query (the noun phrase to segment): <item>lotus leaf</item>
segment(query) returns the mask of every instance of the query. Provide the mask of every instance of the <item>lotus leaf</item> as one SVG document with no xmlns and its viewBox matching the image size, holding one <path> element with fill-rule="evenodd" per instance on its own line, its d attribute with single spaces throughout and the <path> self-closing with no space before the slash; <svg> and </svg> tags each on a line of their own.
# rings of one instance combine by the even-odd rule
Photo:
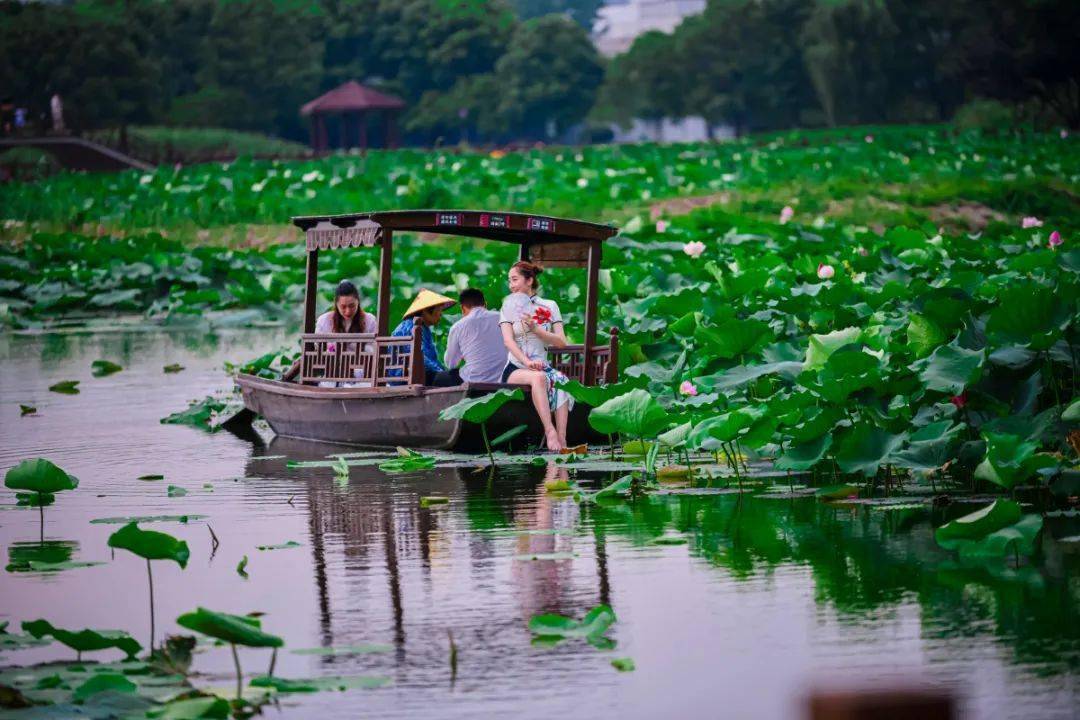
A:
<svg viewBox="0 0 1080 720">
<path fill-rule="evenodd" d="M 773 331 L 768 324 L 759 320 L 747 320 L 731 319 L 714 327 L 699 327 L 695 333 L 695 338 L 712 356 L 724 359 L 738 358 L 745 354 L 759 349 L 774 339 Z"/>
<path fill-rule="evenodd" d="M 72 395 L 77 394 L 80 392 L 78 388 L 80 381 L 70 381 L 62 381 L 51 385 L 48 389 L 53 392 Z"/>
<path fill-rule="evenodd" d="M 524 400 L 524 395 L 521 389 L 508 390 L 504 389 L 476 398 L 465 398 L 440 412 L 439 416 L 440 420 L 462 419 L 474 423 L 483 423 L 490 419 L 498 409 L 508 402 L 514 400 Z"/>
<path fill-rule="evenodd" d="M 616 622 L 616 617 L 610 607 L 605 605 L 601 605 L 592 609 L 580 620 L 556 614 L 543 614 L 532 617 L 528 624 L 529 630 L 535 635 L 546 637 L 554 637 L 565 638 L 599 636 L 606 632 L 609 627 Z"/>
<path fill-rule="evenodd" d="M 810 336 L 804 364 L 804 370 L 816 370 L 821 369 L 832 354 L 840 348 L 860 342 L 863 333 L 859 328 L 849 327 L 844 329 L 824 334 Z"/>
<path fill-rule="evenodd" d="M 940 346 L 925 360 L 912 367 L 919 371 L 919 377 L 926 389 L 957 396 L 979 379 L 985 359 L 985 352 L 976 350 L 966 350 L 955 341 L 947 345 Z"/>
<path fill-rule="evenodd" d="M 182 568 L 186 567 L 190 554 L 187 543 L 168 534 L 155 531 L 146 531 L 139 528 L 136 523 L 132 522 L 114 533 L 107 539 L 110 547 L 127 550 L 140 557 L 150 560 L 171 560 L 175 562 Z"/>
<path fill-rule="evenodd" d="M 984 431 L 983 436 L 986 442 L 986 456 L 976 469 L 975 473 L 976 477 L 992 482 L 1006 489 L 1010 489 L 1029 479 L 1040 469 L 1056 466 L 1056 460 L 1048 454 L 1037 453 L 1038 443 L 1013 434 Z"/>
<path fill-rule="evenodd" d="M 229 717 L 231 710 L 229 704 L 225 699 L 218 697 L 196 697 L 187 699 L 170 702 L 160 709 L 151 710 L 147 713 L 148 717 L 158 720 L 200 720 L 204 719 L 223 720 Z"/>
<path fill-rule="evenodd" d="M 121 673 L 99 673 L 90 676 L 88 680 L 76 688 L 72 694 L 72 698 L 77 702 L 82 701 L 95 694 L 106 691 L 125 693 L 133 693 L 137 692 L 137 686 Z"/>
<path fill-rule="evenodd" d="M 1019 521 L 1021 516 L 1020 504 L 1010 500 L 1000 499 L 977 511 L 956 519 L 938 528 L 935 533 L 935 539 L 940 546 L 946 549 L 957 549 L 963 541 L 977 540 Z"/>
<path fill-rule="evenodd" d="M 390 677 L 338 676 L 328 676 L 305 679 L 291 679 L 275 677 L 260 676 L 253 678 L 250 683 L 251 687 L 266 688 L 272 688 L 280 693 L 304 693 L 335 690 L 343 691 L 350 689 L 371 689 L 381 687 L 392 682 Z"/>
<path fill-rule="evenodd" d="M 88 629 L 77 631 L 67 630 L 55 627 L 47 621 L 41 619 L 22 623 L 22 629 L 34 637 L 39 638 L 50 636 L 56 640 L 79 653 L 96 651 L 114 648 L 120 649 L 129 657 L 134 657 L 142 647 L 136 640 L 126 633 L 121 631 L 96 631 Z"/>
<path fill-rule="evenodd" d="M 62 491 L 75 489 L 78 485 L 78 479 L 68 474 L 48 460 L 39 458 L 23 461 L 8 471 L 5 476 L 5 486 L 11 489 L 51 494 Z"/>
<path fill-rule="evenodd" d="M 997 306 L 991 311 L 986 327 L 987 334 L 1001 343 L 1023 345 L 1037 351 L 1047 350 L 1058 340 L 1071 321 L 1075 308 L 1070 307 L 1070 303 L 1060 301 L 1052 288 L 1028 283 L 1005 288 L 999 293 Z"/>
<path fill-rule="evenodd" d="M 888 463 L 891 455 L 902 445 L 906 438 L 905 434 L 895 435 L 873 425 L 863 423 L 856 426 L 842 436 L 836 446 L 834 456 L 843 472 L 856 473 L 872 476 L 876 474 L 880 466 Z"/>
<path fill-rule="evenodd" d="M 633 659 L 626 657 L 628 658 L 618 658 L 611 660 L 611 665 L 620 672 L 627 672 L 634 671 L 636 667 Z"/>
<path fill-rule="evenodd" d="M 974 561 L 988 559 L 998 559 L 1012 554 L 1028 556 L 1034 553 L 1036 542 L 1043 526 L 1043 518 L 1035 513 L 1023 516 L 1018 522 L 995 531 L 981 538 L 962 543 L 958 548 L 961 560 Z"/>
<path fill-rule="evenodd" d="M 824 458 L 832 443 L 832 437 L 829 433 L 816 439 L 788 447 L 784 453 L 778 458 L 775 464 L 776 468 L 781 470 L 804 471 L 810 469 Z"/>
<path fill-rule="evenodd" d="M 667 413 L 646 390 L 636 389 L 605 402 L 592 410 L 589 416 L 589 423 L 599 432 L 607 434 L 623 434 L 633 437 L 652 438 L 664 430 L 669 422 Z"/>
<path fill-rule="evenodd" d="M 253 617 L 232 615 L 208 610 L 200 607 L 196 611 L 181 615 L 176 621 L 178 625 L 228 643 L 250 647 L 281 647 L 284 643 L 280 637 L 263 632 L 259 620 Z"/>
<path fill-rule="evenodd" d="M 121 371 L 123 368 L 119 365 L 106 360 L 94 360 L 91 366 L 91 374 L 95 377 L 104 377 Z"/>
</svg>

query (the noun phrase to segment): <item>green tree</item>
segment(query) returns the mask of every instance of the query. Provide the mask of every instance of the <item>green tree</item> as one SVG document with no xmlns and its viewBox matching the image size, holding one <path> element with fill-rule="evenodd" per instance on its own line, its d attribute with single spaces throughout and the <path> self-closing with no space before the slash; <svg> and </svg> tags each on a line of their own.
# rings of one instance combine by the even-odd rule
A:
<svg viewBox="0 0 1080 720">
<path fill-rule="evenodd" d="M 521 134 L 532 137 L 548 137 L 550 129 L 557 134 L 583 119 L 594 103 L 604 70 L 598 55 L 588 36 L 582 28 L 564 17 L 549 15 L 522 23 L 513 35 L 507 51 L 498 61 L 495 72 L 498 90 L 499 112 L 508 126 L 518 128 Z"/>
<path fill-rule="evenodd" d="M 521 19 L 525 20 L 549 14 L 560 14 L 569 17 L 587 31 L 591 31 L 599 9 L 605 4 L 604 0 L 511 0 L 511 4 Z"/>
</svg>

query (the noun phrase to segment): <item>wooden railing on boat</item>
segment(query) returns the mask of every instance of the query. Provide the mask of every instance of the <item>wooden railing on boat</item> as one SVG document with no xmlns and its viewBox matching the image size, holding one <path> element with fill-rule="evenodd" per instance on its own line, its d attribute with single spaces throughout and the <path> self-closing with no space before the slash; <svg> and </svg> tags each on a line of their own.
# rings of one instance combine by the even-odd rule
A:
<svg viewBox="0 0 1080 720">
<path fill-rule="evenodd" d="M 423 385 L 425 381 L 425 370 L 423 361 L 414 363 L 412 358 L 422 358 L 421 341 L 421 327 L 417 324 L 411 337 L 381 336 L 374 334 L 302 334 L 300 381 L 306 383 L 343 383 L 363 387 L 382 387 L 405 384 Z M 552 366 L 585 385 L 618 382 L 618 339 L 617 330 L 612 328 L 609 345 L 590 347 L 586 361 L 586 346 L 571 345 L 549 349 L 549 360 Z"/>
</svg>

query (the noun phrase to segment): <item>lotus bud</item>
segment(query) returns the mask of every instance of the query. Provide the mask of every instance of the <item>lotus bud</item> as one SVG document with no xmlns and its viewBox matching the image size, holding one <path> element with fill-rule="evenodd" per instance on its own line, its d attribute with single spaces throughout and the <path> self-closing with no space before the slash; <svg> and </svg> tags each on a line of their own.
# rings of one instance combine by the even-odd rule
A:
<svg viewBox="0 0 1080 720">
<path fill-rule="evenodd" d="M 817 275 L 819 279 L 826 280 L 830 279 L 835 275 L 835 271 L 832 265 L 821 263 L 817 269 Z"/>
<path fill-rule="evenodd" d="M 779 218 L 779 223 L 782 225 L 786 224 L 792 219 L 794 215 L 794 209 L 790 206 L 785 206 L 781 211 Z"/>
<path fill-rule="evenodd" d="M 666 221 L 662 220 L 658 220 L 655 225 L 655 229 L 657 233 L 662 233 L 666 232 L 668 225 Z"/>
<path fill-rule="evenodd" d="M 679 389 L 680 394 L 687 396 L 697 396 L 698 391 L 691 381 L 685 380 L 680 384 Z"/>
<path fill-rule="evenodd" d="M 1059 231 L 1055 230 L 1050 235 L 1048 241 L 1048 246 L 1052 249 L 1056 248 L 1063 244 L 1063 240 L 1061 236 Z"/>
</svg>

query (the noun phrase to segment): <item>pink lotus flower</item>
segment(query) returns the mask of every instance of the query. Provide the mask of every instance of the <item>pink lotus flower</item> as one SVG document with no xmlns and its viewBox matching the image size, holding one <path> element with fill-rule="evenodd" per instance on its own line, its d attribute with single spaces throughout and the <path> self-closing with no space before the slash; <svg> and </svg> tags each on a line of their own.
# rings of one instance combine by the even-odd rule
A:
<svg viewBox="0 0 1080 720">
<path fill-rule="evenodd" d="M 683 252 L 691 258 L 697 258 L 701 256 L 707 247 L 703 242 L 697 241 L 687 242 L 683 247 Z"/>
<path fill-rule="evenodd" d="M 1054 230 L 1050 235 L 1048 241 L 1048 247 L 1053 249 L 1063 244 L 1063 240 L 1058 230 Z"/>
<path fill-rule="evenodd" d="M 1069 134 L 1068 130 L 1064 129 L 1062 129 L 1059 134 L 1061 139 L 1063 139 L 1063 140 L 1068 138 Z"/>
<path fill-rule="evenodd" d="M 874 141 L 874 136 L 870 134 L 867 134 L 864 139 L 866 143 L 873 143 Z"/>
<path fill-rule="evenodd" d="M 834 276 L 835 272 L 834 268 L 830 264 L 818 264 L 817 273 L 818 279 L 826 280 L 830 279 Z"/>
<path fill-rule="evenodd" d="M 1025 229 L 1041 227 L 1044 223 L 1036 217 L 1029 216 L 1022 219 L 1022 228 Z"/>
<path fill-rule="evenodd" d="M 657 233 L 665 233 L 668 226 L 668 224 L 666 221 L 662 220 L 658 220 L 655 225 L 655 229 Z"/>
<path fill-rule="evenodd" d="M 794 216 L 794 212 L 793 208 L 789 206 L 785 206 L 780 213 L 779 219 L 779 223 L 783 225 L 788 223 Z"/>
<path fill-rule="evenodd" d="M 865 257 L 869 256 L 869 251 L 864 247 L 861 246 L 857 248 L 857 252 L 860 256 Z"/>
<path fill-rule="evenodd" d="M 696 396 L 699 392 L 690 380 L 684 380 L 679 387 L 680 394 L 687 396 Z"/>
<path fill-rule="evenodd" d="M 950 398 L 950 402 L 958 409 L 962 409 L 966 406 L 967 402 L 967 397 L 966 392 L 961 394 Z"/>
</svg>

